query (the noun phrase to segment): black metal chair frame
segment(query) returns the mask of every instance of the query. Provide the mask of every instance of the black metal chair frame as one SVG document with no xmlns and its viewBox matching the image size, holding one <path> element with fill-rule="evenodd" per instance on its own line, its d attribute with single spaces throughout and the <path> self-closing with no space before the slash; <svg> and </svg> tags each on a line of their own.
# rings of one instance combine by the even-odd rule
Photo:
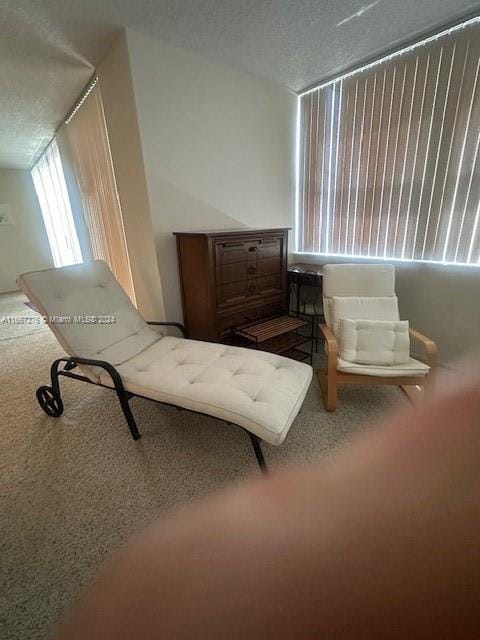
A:
<svg viewBox="0 0 480 640">
<path fill-rule="evenodd" d="M 99 360 L 74 356 L 66 356 L 55 360 L 52 364 L 50 370 L 51 386 L 45 385 L 39 387 L 36 392 L 37 399 L 44 412 L 50 417 L 60 417 L 64 409 L 60 388 L 59 377 L 62 376 L 86 382 L 112 390 L 112 387 L 93 381 L 86 376 L 72 372 L 79 365 L 88 365 L 102 368 L 110 375 L 125 418 L 132 437 L 135 441 L 141 437 L 128 401 L 133 397 L 139 397 L 170 406 L 174 406 L 177 410 L 183 410 L 198 414 L 205 415 L 198 412 L 155 400 L 142 395 L 130 392 L 125 389 L 120 375 L 113 365 L 108 362 Z M 261 446 L 261 438 L 241 427 L 240 428 L 247 433 L 251 441 L 259 467 L 263 473 L 267 474 L 267 467 Z M 171 326 L 179 329 L 186 338 L 186 329 L 182 324 L 173 322 L 148 322 L 149 325 Z M 61 363 L 65 363 L 64 368 L 59 368 Z M 234 423 L 223 421 L 230 425 Z"/>
</svg>

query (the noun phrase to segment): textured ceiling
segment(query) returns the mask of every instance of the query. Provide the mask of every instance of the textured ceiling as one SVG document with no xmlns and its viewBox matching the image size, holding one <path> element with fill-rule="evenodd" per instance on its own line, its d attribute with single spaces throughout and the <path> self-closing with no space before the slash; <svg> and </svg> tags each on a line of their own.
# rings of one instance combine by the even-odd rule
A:
<svg viewBox="0 0 480 640">
<path fill-rule="evenodd" d="M 480 8 L 480 0 L 128 0 L 0 0 L 0 166 L 29 167 L 50 139 L 120 29 L 126 26 L 272 80 L 293 90 L 298 90 L 420 34 Z"/>
</svg>

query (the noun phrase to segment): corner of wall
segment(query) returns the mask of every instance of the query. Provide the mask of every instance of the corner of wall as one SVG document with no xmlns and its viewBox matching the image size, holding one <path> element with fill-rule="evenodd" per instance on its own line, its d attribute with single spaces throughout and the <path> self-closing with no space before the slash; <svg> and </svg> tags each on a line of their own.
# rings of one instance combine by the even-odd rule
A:
<svg viewBox="0 0 480 640">
<path fill-rule="evenodd" d="M 164 306 L 162 286 L 157 259 L 141 143 L 126 34 L 123 30 L 97 69 L 112 158 L 121 208 L 127 247 L 135 293 L 138 308 L 147 320 L 159 320 L 164 318 Z"/>
</svg>

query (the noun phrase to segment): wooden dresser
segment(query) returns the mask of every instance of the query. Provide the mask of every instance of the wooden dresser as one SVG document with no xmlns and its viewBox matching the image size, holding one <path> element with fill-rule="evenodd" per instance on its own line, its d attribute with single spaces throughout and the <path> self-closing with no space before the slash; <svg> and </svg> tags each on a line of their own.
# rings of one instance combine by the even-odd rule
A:
<svg viewBox="0 0 480 640">
<path fill-rule="evenodd" d="M 287 282 L 288 228 L 270 229 L 252 229 L 194 232 L 176 232 L 176 237 L 182 293 L 184 319 L 190 339 L 218 340 L 230 333 L 231 328 L 286 312 L 288 307 Z"/>
</svg>

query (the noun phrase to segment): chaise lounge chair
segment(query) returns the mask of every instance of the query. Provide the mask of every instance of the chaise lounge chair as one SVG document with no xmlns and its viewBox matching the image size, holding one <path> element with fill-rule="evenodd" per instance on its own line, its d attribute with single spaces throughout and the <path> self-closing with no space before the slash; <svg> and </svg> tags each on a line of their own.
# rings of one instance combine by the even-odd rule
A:
<svg viewBox="0 0 480 640">
<path fill-rule="evenodd" d="M 128 402 L 131 397 L 138 396 L 212 416 L 241 427 L 249 434 L 260 467 L 264 472 L 266 467 L 261 446 L 262 440 L 276 446 L 282 443 L 302 405 L 312 377 L 312 369 L 309 365 L 270 353 L 215 343 L 209 343 L 170 336 L 150 326 L 174 327 L 186 335 L 184 327 L 180 323 L 158 322 L 145 322 L 103 260 L 24 274 L 16 282 L 47 322 L 68 356 L 54 360 L 51 369 L 51 386 L 40 386 L 36 393 L 39 404 L 47 415 L 58 418 L 63 412 L 59 378 L 63 376 L 115 389 L 133 439 L 141 438 Z"/>
</svg>

